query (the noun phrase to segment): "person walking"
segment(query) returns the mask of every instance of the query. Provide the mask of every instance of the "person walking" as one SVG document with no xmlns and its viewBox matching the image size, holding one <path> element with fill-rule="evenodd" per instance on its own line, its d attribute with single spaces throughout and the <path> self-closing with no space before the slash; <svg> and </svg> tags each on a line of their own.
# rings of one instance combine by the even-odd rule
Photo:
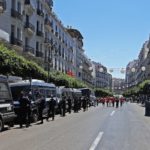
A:
<svg viewBox="0 0 150 150">
<path fill-rule="evenodd" d="M 116 98 L 116 108 L 120 107 L 119 106 L 119 100 L 120 99 Z"/>
</svg>

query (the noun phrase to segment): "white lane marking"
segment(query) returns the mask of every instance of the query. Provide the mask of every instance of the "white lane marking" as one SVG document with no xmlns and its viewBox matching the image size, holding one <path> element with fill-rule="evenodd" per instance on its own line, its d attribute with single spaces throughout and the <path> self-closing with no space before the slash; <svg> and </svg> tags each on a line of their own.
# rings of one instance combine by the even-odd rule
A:
<svg viewBox="0 0 150 150">
<path fill-rule="evenodd" d="M 112 116 L 113 116 L 115 112 L 116 111 L 111 111 L 113 112 L 109 115 Z"/>
<path fill-rule="evenodd" d="M 95 150 L 102 137 L 104 133 L 105 132 L 99 132 L 98 136 L 96 138 L 92 144 L 89 150 Z"/>
</svg>

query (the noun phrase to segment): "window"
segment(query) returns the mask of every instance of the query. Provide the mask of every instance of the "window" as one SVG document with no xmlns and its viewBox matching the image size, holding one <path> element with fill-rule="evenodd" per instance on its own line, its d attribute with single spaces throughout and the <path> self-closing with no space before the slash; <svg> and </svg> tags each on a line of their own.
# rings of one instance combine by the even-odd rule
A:
<svg viewBox="0 0 150 150">
<path fill-rule="evenodd" d="M 0 83 L 0 99 L 10 99 L 11 98 L 8 86 L 6 83 Z"/>
<path fill-rule="evenodd" d="M 12 9 L 15 9 L 16 7 L 15 8 L 16 0 L 13 0 L 11 1 Z"/>
<path fill-rule="evenodd" d="M 20 14 L 21 12 L 21 3 L 19 1 L 17 4 L 17 10 Z"/>
<path fill-rule="evenodd" d="M 36 42 L 36 50 L 39 50 L 39 42 Z"/>
<path fill-rule="evenodd" d="M 17 28 L 17 39 L 21 39 L 21 32 L 20 28 Z"/>
<path fill-rule="evenodd" d="M 13 36 L 14 38 L 15 34 L 15 26 L 13 25 L 11 25 L 11 36 Z"/>
</svg>

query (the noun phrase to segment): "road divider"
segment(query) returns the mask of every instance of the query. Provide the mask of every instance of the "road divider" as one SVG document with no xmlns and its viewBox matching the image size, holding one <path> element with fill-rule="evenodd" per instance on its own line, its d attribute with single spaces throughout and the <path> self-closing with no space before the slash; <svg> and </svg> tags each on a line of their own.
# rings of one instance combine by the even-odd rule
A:
<svg viewBox="0 0 150 150">
<path fill-rule="evenodd" d="M 92 144 L 89 150 L 95 150 L 98 144 L 102 138 L 102 137 L 104 133 L 105 132 L 99 132 L 98 136 L 96 138 Z"/>
<path fill-rule="evenodd" d="M 116 111 L 112 111 L 110 115 L 111 116 L 113 116 L 115 112 Z"/>
</svg>

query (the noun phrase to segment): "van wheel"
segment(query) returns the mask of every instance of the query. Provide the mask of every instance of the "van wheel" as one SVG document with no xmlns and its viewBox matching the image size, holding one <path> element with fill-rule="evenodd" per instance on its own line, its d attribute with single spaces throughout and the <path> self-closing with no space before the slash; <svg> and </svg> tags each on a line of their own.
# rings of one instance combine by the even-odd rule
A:
<svg viewBox="0 0 150 150">
<path fill-rule="evenodd" d="M 4 129 L 4 125 L 2 119 L 0 117 L 0 132 Z"/>
<path fill-rule="evenodd" d="M 32 117 L 33 121 L 33 123 L 37 122 L 38 120 L 38 116 L 36 112 L 34 112 Z"/>
</svg>

